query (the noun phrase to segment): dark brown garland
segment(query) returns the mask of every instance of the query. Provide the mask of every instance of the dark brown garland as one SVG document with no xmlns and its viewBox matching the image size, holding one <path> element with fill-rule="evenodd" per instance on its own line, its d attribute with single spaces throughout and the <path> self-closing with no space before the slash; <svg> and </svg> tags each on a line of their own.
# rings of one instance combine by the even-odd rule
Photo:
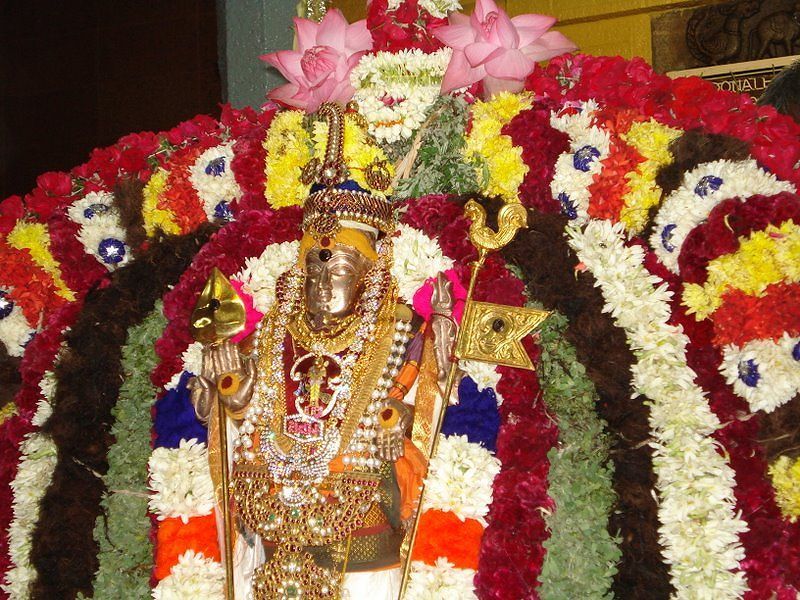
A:
<svg viewBox="0 0 800 600">
<path fill-rule="evenodd" d="M 503 252 L 505 259 L 522 270 L 530 295 L 549 309 L 557 310 L 568 317 L 567 340 L 575 346 L 578 357 L 596 387 L 600 399 L 598 410 L 613 435 L 614 487 L 618 497 L 617 505 L 609 520 L 609 532 L 621 538 L 622 555 L 613 587 L 614 595 L 620 598 L 657 600 L 669 597 L 673 591 L 658 541 L 658 524 L 657 507 L 652 494 L 655 484 L 651 450 L 647 443 L 649 438 L 648 413 L 642 397 L 630 398 L 631 370 L 634 358 L 627 345 L 625 334 L 602 309 L 605 301 L 589 272 L 576 270 L 578 263 L 563 234 L 568 220 L 562 215 L 538 213 L 530 211 L 528 230 L 523 230 Z"/>
<path fill-rule="evenodd" d="M 765 457 L 770 464 L 779 457 L 785 455 L 794 458 L 800 456 L 800 394 L 770 413 L 765 413 L 761 415 L 758 441 L 764 445 Z"/>
<path fill-rule="evenodd" d="M 79 592 L 91 597 L 93 576 L 98 566 L 98 548 L 93 536 L 94 523 L 100 512 L 100 500 L 105 490 L 101 477 L 108 471 L 107 453 L 113 440 L 109 432 L 113 423 L 111 411 L 117 400 L 122 379 L 121 352 L 129 328 L 141 322 L 152 310 L 155 303 L 180 276 L 216 228 L 207 224 L 191 235 L 180 237 L 166 237 L 154 242 L 132 263 L 114 273 L 109 285 L 92 290 L 87 295 L 83 311 L 66 338 L 68 349 L 55 371 L 58 384 L 53 401 L 53 414 L 42 429 L 51 436 L 58 449 L 58 460 L 51 483 L 41 503 L 40 518 L 32 537 L 31 561 L 38 574 L 32 588 L 32 598 L 43 600 L 74 598 Z"/>
<path fill-rule="evenodd" d="M 12 402 L 21 384 L 21 379 L 19 370 L 21 359 L 18 357 L 13 357 L 9 356 L 4 345 L 0 344 L 0 409 L 3 409 L 8 403 Z"/>
</svg>

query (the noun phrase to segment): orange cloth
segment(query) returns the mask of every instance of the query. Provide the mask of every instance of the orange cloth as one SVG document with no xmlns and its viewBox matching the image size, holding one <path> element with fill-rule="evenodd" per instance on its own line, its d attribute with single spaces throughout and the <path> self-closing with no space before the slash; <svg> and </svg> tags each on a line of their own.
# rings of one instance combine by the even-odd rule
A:
<svg viewBox="0 0 800 600">
<path fill-rule="evenodd" d="M 411 517 L 419 499 L 421 485 L 427 469 L 427 462 L 425 457 L 422 453 L 409 439 L 404 439 L 404 456 L 400 457 L 395 463 L 396 476 L 401 495 L 401 519 L 406 520 Z"/>
<path fill-rule="evenodd" d="M 432 509 L 424 512 L 420 519 L 418 534 L 416 538 L 412 554 L 412 560 L 419 560 L 434 566 L 438 557 L 444 557 L 457 568 L 463 568 L 477 570 L 480 544 L 484 529 L 483 525 L 475 519 L 460 520 L 454 513 Z"/>
<path fill-rule="evenodd" d="M 186 524 L 179 518 L 169 518 L 159 522 L 157 528 L 154 577 L 159 581 L 169 575 L 172 567 L 178 563 L 178 558 L 185 552 L 190 549 L 216 561 L 221 561 L 221 556 L 217 536 L 215 515 L 212 513 L 208 515 L 190 518 Z"/>
</svg>

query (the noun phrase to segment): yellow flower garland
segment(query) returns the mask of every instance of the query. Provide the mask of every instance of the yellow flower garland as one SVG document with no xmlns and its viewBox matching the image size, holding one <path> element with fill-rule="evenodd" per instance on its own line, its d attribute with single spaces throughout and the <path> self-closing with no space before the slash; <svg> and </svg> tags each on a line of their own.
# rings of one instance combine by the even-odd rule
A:
<svg viewBox="0 0 800 600">
<path fill-rule="evenodd" d="M 14 402 L 9 402 L 0 409 L 0 426 L 7 420 L 17 414 L 17 408 Z"/>
<path fill-rule="evenodd" d="M 683 295 L 683 303 L 688 309 L 689 314 L 696 313 L 697 320 L 703 320 L 713 313 L 722 303 L 722 295 L 732 289 L 739 290 L 750 295 L 761 295 L 767 286 L 784 281 L 791 283 L 800 281 L 800 228 L 789 219 L 778 227 L 771 225 L 764 230 L 755 232 L 747 239 L 742 239 L 738 251 L 710 260 L 707 271 L 708 275 L 705 284 L 686 284 Z"/>
<path fill-rule="evenodd" d="M 173 212 L 158 207 L 159 200 L 165 189 L 169 175 L 164 169 L 157 169 L 143 189 L 143 218 L 145 231 L 148 237 L 152 237 L 160 230 L 166 234 L 177 235 L 181 233 L 180 227 L 177 223 Z"/>
<path fill-rule="evenodd" d="M 62 280 L 60 268 L 50 250 L 49 232 L 45 224 L 41 223 L 19 221 L 7 237 L 7 241 L 11 247 L 20 250 L 28 250 L 34 262 L 52 277 L 57 290 L 57 294 L 69 301 L 75 301 L 75 295 Z"/>
<path fill-rule="evenodd" d="M 274 209 L 289 206 L 302 206 L 311 186 L 302 184 L 299 180 L 303 166 L 311 159 L 311 140 L 303 125 L 304 113 L 297 111 L 285 111 L 275 116 L 271 124 L 264 142 L 266 153 L 266 165 L 265 169 L 266 181 L 265 194 L 268 202 Z"/>
<path fill-rule="evenodd" d="M 783 515 L 792 522 L 796 522 L 800 514 L 800 458 L 791 459 L 787 456 L 780 456 L 769 468 L 769 474 L 772 480 L 772 484 L 776 492 L 776 500 Z"/>
<path fill-rule="evenodd" d="M 670 143 L 681 135 L 682 131 L 665 126 L 651 119 L 645 122 L 635 122 L 621 138 L 628 144 L 636 149 L 645 159 L 635 171 L 625 174 L 631 188 L 623 198 L 624 206 L 620 214 L 620 219 L 630 234 L 639 234 L 648 222 L 649 209 L 659 203 L 661 196 L 661 191 L 654 181 L 660 168 L 671 163 L 673 158 L 668 149 Z"/>
<path fill-rule="evenodd" d="M 532 101 L 530 94 L 513 94 L 505 92 L 496 95 L 488 102 L 477 101 L 472 108 L 472 128 L 466 140 L 465 157 L 474 164 L 477 177 L 483 193 L 489 196 L 499 196 L 507 202 L 519 202 L 518 189 L 529 169 L 522 159 L 522 148 L 514 146 L 510 137 L 501 133 L 503 127 L 522 111 L 531 107 Z"/>
</svg>

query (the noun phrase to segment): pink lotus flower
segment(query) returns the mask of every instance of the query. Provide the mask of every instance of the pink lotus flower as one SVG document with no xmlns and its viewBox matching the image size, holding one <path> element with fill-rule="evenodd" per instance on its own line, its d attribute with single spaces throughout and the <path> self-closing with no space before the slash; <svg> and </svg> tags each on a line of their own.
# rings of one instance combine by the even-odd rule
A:
<svg viewBox="0 0 800 600">
<path fill-rule="evenodd" d="M 485 96 L 489 96 L 500 91 L 520 91 L 523 87 L 525 78 L 533 71 L 537 61 L 545 60 L 562 53 L 574 50 L 578 47 L 561 33 L 547 30 L 557 21 L 553 17 L 532 14 L 522 15 L 511 18 L 491 0 L 478 0 L 471 18 L 461 13 L 450 14 L 449 24 L 436 29 L 433 33 L 439 40 L 453 49 L 453 54 L 443 79 L 441 92 L 445 93 L 483 80 Z"/>
<path fill-rule="evenodd" d="M 298 42 L 298 50 L 281 51 L 264 55 L 260 58 L 277 69 L 290 82 L 269 92 L 267 98 L 313 113 L 323 102 L 334 101 L 345 104 L 353 97 L 354 90 L 350 83 L 350 72 L 360 59 L 372 47 L 372 39 L 364 19 L 349 26 L 340 10 L 328 10 L 321 23 L 299 18 L 294 19 Z"/>
</svg>

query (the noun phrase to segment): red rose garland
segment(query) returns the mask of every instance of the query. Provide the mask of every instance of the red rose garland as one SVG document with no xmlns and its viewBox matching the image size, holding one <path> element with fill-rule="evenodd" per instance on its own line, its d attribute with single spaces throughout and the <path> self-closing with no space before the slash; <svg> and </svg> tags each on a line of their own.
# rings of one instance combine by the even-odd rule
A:
<svg viewBox="0 0 800 600">
<path fill-rule="evenodd" d="M 741 139 L 749 144 L 752 155 L 779 177 L 800 184 L 800 125 L 768 106 L 756 106 L 749 96 L 720 91 L 710 82 L 694 77 L 672 80 L 666 76 L 657 74 L 641 57 L 629 61 L 620 57 L 597 57 L 579 54 L 560 56 L 552 59 L 545 68 L 538 67 L 526 80 L 526 89 L 554 100 L 564 102 L 594 99 L 601 105 L 619 108 L 630 108 L 654 119 L 663 124 L 687 130 L 701 128 L 710 133 L 724 133 Z"/>
</svg>

